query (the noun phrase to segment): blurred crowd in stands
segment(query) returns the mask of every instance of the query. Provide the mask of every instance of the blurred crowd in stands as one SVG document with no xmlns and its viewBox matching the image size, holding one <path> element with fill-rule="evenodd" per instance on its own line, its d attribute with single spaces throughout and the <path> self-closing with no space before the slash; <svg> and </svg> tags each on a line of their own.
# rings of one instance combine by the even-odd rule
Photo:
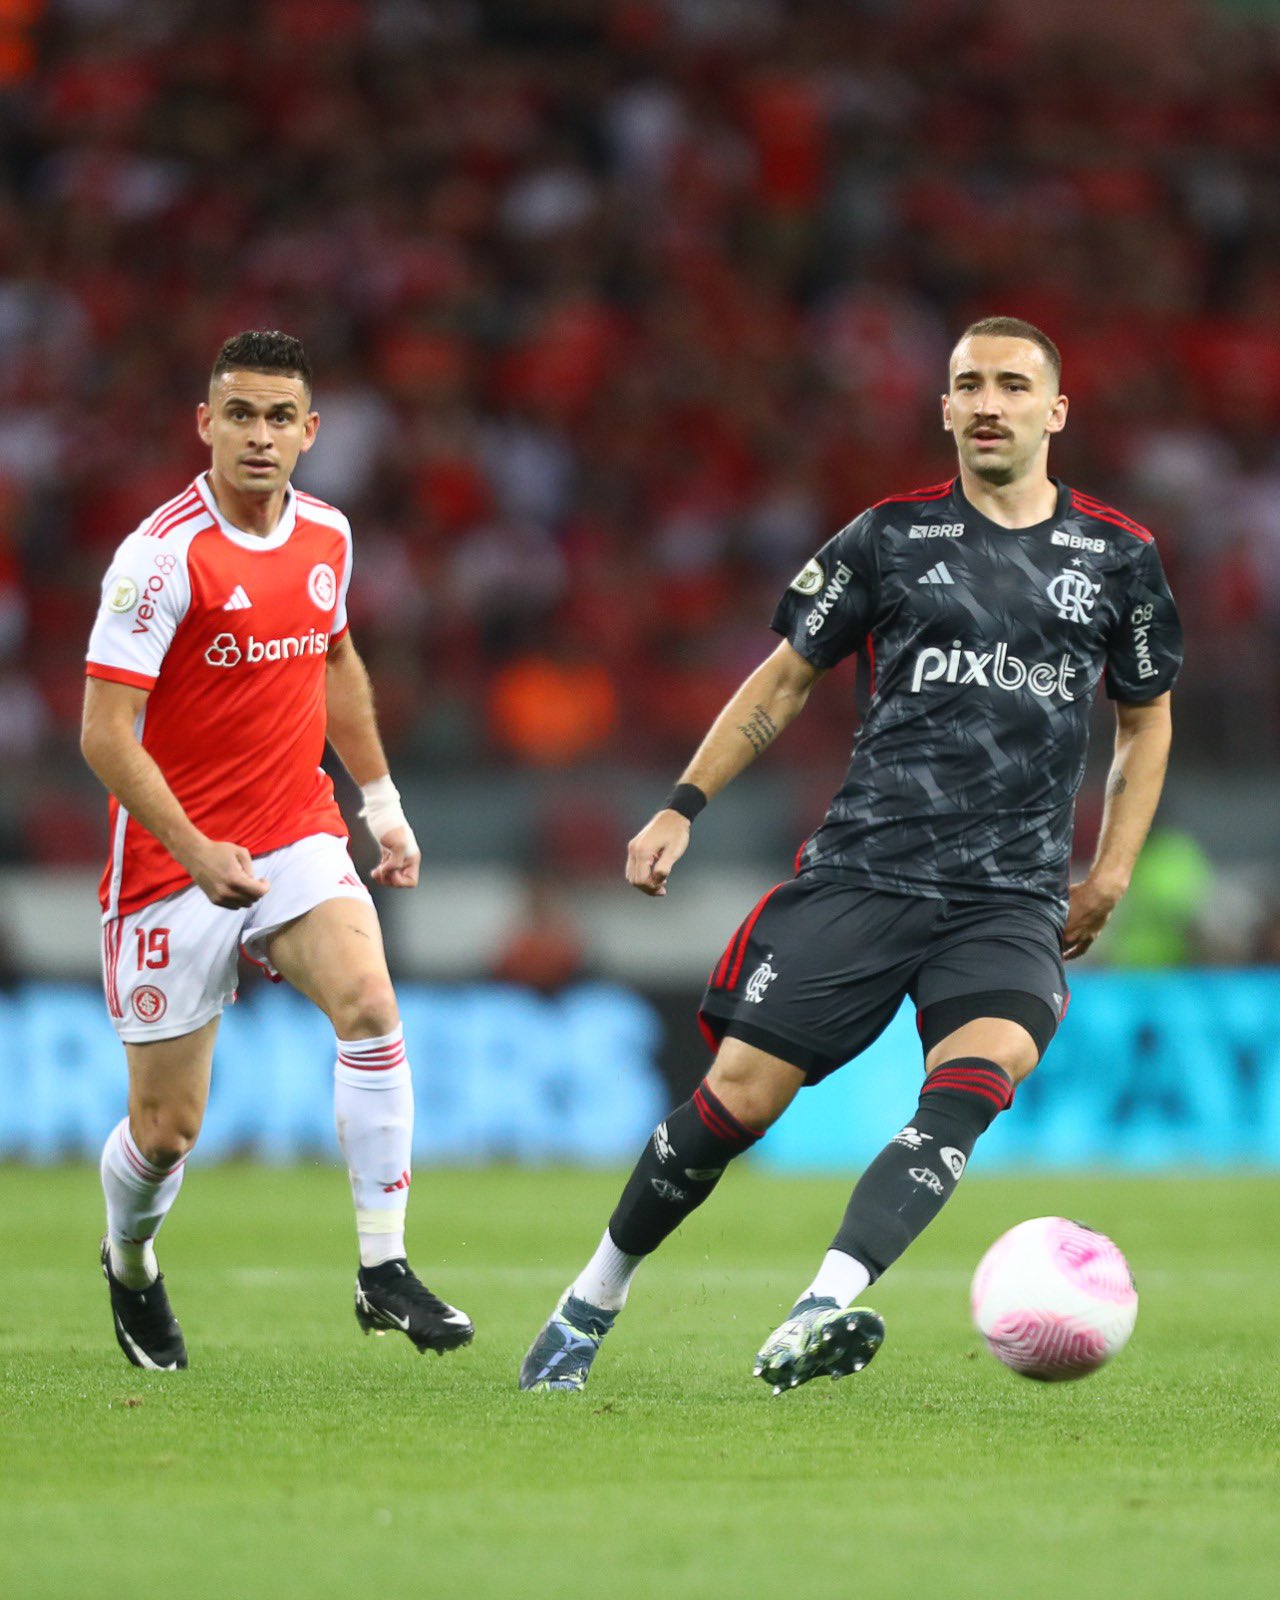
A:
<svg viewBox="0 0 1280 1600">
<path fill-rule="evenodd" d="M 303 336 L 316 366 L 321 435 L 299 481 L 350 512 L 358 540 L 351 612 L 397 768 L 676 767 L 728 692 L 769 647 L 775 596 L 825 537 L 872 499 L 950 474 L 937 408 L 950 342 L 972 316 L 1011 312 L 1041 323 L 1063 347 L 1072 418 L 1054 462 L 1059 473 L 1153 527 L 1186 616 L 1190 663 L 1180 690 L 1179 761 L 1248 767 L 1280 756 L 1280 22 L 1231 20 L 1181 3 L 1178 39 L 1146 34 L 1141 47 L 1016 25 L 998 0 L 0 0 L 0 854 L 33 860 L 93 856 L 103 838 L 95 804 L 71 789 L 83 648 L 103 568 L 120 537 L 203 466 L 192 415 L 217 344 L 241 327 L 279 326 Z M 786 736 L 793 762 L 848 742 L 848 697 L 827 693 Z"/>
</svg>

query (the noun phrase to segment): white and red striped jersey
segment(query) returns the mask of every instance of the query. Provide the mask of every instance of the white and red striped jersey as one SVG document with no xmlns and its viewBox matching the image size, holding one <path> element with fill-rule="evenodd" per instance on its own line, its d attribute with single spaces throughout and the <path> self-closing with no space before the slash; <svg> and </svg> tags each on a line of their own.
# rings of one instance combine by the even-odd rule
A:
<svg viewBox="0 0 1280 1600">
<path fill-rule="evenodd" d="M 149 517 L 121 543 L 108 571 L 88 650 L 87 675 L 151 691 L 139 721 L 139 740 L 158 765 L 192 823 L 210 838 L 238 843 L 255 856 L 318 833 L 347 836 L 330 780 L 320 766 L 326 738 L 326 655 L 347 629 L 346 598 L 351 568 L 351 527 L 340 510 L 290 488 L 278 527 L 264 538 L 244 533 L 222 517 L 204 475 Z M 112 797 L 109 808 L 111 850 L 99 893 L 106 918 L 126 914 L 191 883 L 182 866 Z"/>
</svg>

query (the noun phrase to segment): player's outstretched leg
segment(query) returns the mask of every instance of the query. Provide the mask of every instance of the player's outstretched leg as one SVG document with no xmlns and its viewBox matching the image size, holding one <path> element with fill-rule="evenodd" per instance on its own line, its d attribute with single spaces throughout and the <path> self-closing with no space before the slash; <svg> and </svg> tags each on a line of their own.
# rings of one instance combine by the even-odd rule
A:
<svg viewBox="0 0 1280 1600">
<path fill-rule="evenodd" d="M 372 1039 L 339 1040 L 335 1079 L 335 1116 L 340 1144 L 347 1162 L 354 1200 L 361 1262 L 355 1285 L 355 1316 L 365 1333 L 403 1332 L 421 1353 L 431 1349 L 440 1354 L 470 1343 L 475 1329 L 466 1314 L 439 1298 L 418 1279 L 407 1262 L 404 1239 L 410 1168 L 414 1107 L 412 1081 L 401 1025 Z"/>
<path fill-rule="evenodd" d="M 154 1253 L 154 1239 L 182 1184 L 184 1157 L 164 1167 L 146 1158 L 135 1142 L 126 1117 L 113 1129 L 104 1146 L 100 1169 L 107 1210 L 107 1233 L 101 1241 L 100 1260 L 108 1286 L 117 1343 L 133 1365 L 153 1370 L 173 1370 L 187 1368 L 187 1355 L 181 1330 L 172 1311 Z"/>
<path fill-rule="evenodd" d="M 966 1056 L 942 1063 L 927 1078 L 912 1122 L 894 1137 L 864 1172 L 852 1194 L 843 1221 L 817 1275 L 784 1322 L 760 1348 L 754 1371 L 778 1393 L 822 1375 L 838 1378 L 865 1367 L 884 1338 L 884 1325 L 875 1313 L 852 1302 L 889 1267 L 936 1216 L 955 1189 L 980 1134 L 1012 1099 L 1013 1083 L 1009 1074 L 992 1060 Z"/>
<path fill-rule="evenodd" d="M 711 1193 L 729 1162 L 756 1143 L 761 1134 L 737 1121 L 704 1080 L 690 1100 L 673 1111 L 654 1131 L 631 1175 L 596 1252 L 563 1297 L 532 1343 L 519 1370 L 519 1388 L 537 1391 L 580 1391 L 585 1385 L 601 1342 L 625 1303 L 633 1276 L 640 1265 Z"/>
</svg>

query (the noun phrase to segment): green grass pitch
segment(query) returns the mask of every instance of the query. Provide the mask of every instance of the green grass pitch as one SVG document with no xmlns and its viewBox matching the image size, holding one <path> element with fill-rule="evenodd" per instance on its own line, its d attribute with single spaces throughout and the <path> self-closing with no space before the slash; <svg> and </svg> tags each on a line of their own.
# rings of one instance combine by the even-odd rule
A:
<svg viewBox="0 0 1280 1600">
<path fill-rule="evenodd" d="M 361 1337 L 351 1312 L 352 1245 L 345 1179 L 337 1170 L 193 1167 L 161 1252 L 192 1357 L 189 1373 L 164 1376 L 130 1369 L 115 1347 L 95 1258 L 100 1205 L 93 1171 L 0 1169 L 0 1594 L 20 1600 L 169 1593 L 187 1600 L 409 1596 L 695 1599 L 826 1594 L 955 1600 L 1270 1597 L 1280 1591 L 1280 1268 L 1280 1182 L 1264 1178 L 969 1178 L 956 1201 L 872 1296 L 890 1330 L 884 1350 L 864 1375 L 775 1397 L 749 1374 L 754 1352 L 816 1263 L 842 1209 L 848 1183 L 736 1173 L 643 1274 L 584 1396 L 523 1396 L 514 1388 L 517 1361 L 563 1283 L 593 1244 L 618 1188 L 618 1175 L 516 1170 L 420 1172 L 411 1215 L 413 1256 L 424 1278 L 470 1311 L 480 1330 L 472 1348 L 446 1358 L 420 1357 L 401 1339 Z M 1134 1341 L 1114 1366 L 1082 1384 L 1043 1386 L 1012 1376 L 982 1352 L 967 1319 L 967 1279 L 982 1249 L 1009 1224 L 1048 1211 L 1077 1216 L 1115 1235 L 1132 1259 L 1143 1300 Z"/>
</svg>

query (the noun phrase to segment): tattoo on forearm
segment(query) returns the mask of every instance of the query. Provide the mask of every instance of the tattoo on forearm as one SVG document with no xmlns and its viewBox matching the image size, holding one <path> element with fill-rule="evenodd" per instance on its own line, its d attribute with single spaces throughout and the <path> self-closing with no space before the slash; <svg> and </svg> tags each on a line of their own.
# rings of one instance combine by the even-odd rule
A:
<svg viewBox="0 0 1280 1600">
<path fill-rule="evenodd" d="M 746 722 L 739 725 L 739 730 L 748 741 L 758 755 L 773 741 L 779 730 L 774 720 L 763 706 L 756 704 Z"/>
<path fill-rule="evenodd" d="M 1111 797 L 1116 797 L 1124 793 L 1128 787 L 1126 779 L 1123 773 L 1117 773 L 1113 778 L 1110 783 L 1108 792 Z"/>
</svg>

